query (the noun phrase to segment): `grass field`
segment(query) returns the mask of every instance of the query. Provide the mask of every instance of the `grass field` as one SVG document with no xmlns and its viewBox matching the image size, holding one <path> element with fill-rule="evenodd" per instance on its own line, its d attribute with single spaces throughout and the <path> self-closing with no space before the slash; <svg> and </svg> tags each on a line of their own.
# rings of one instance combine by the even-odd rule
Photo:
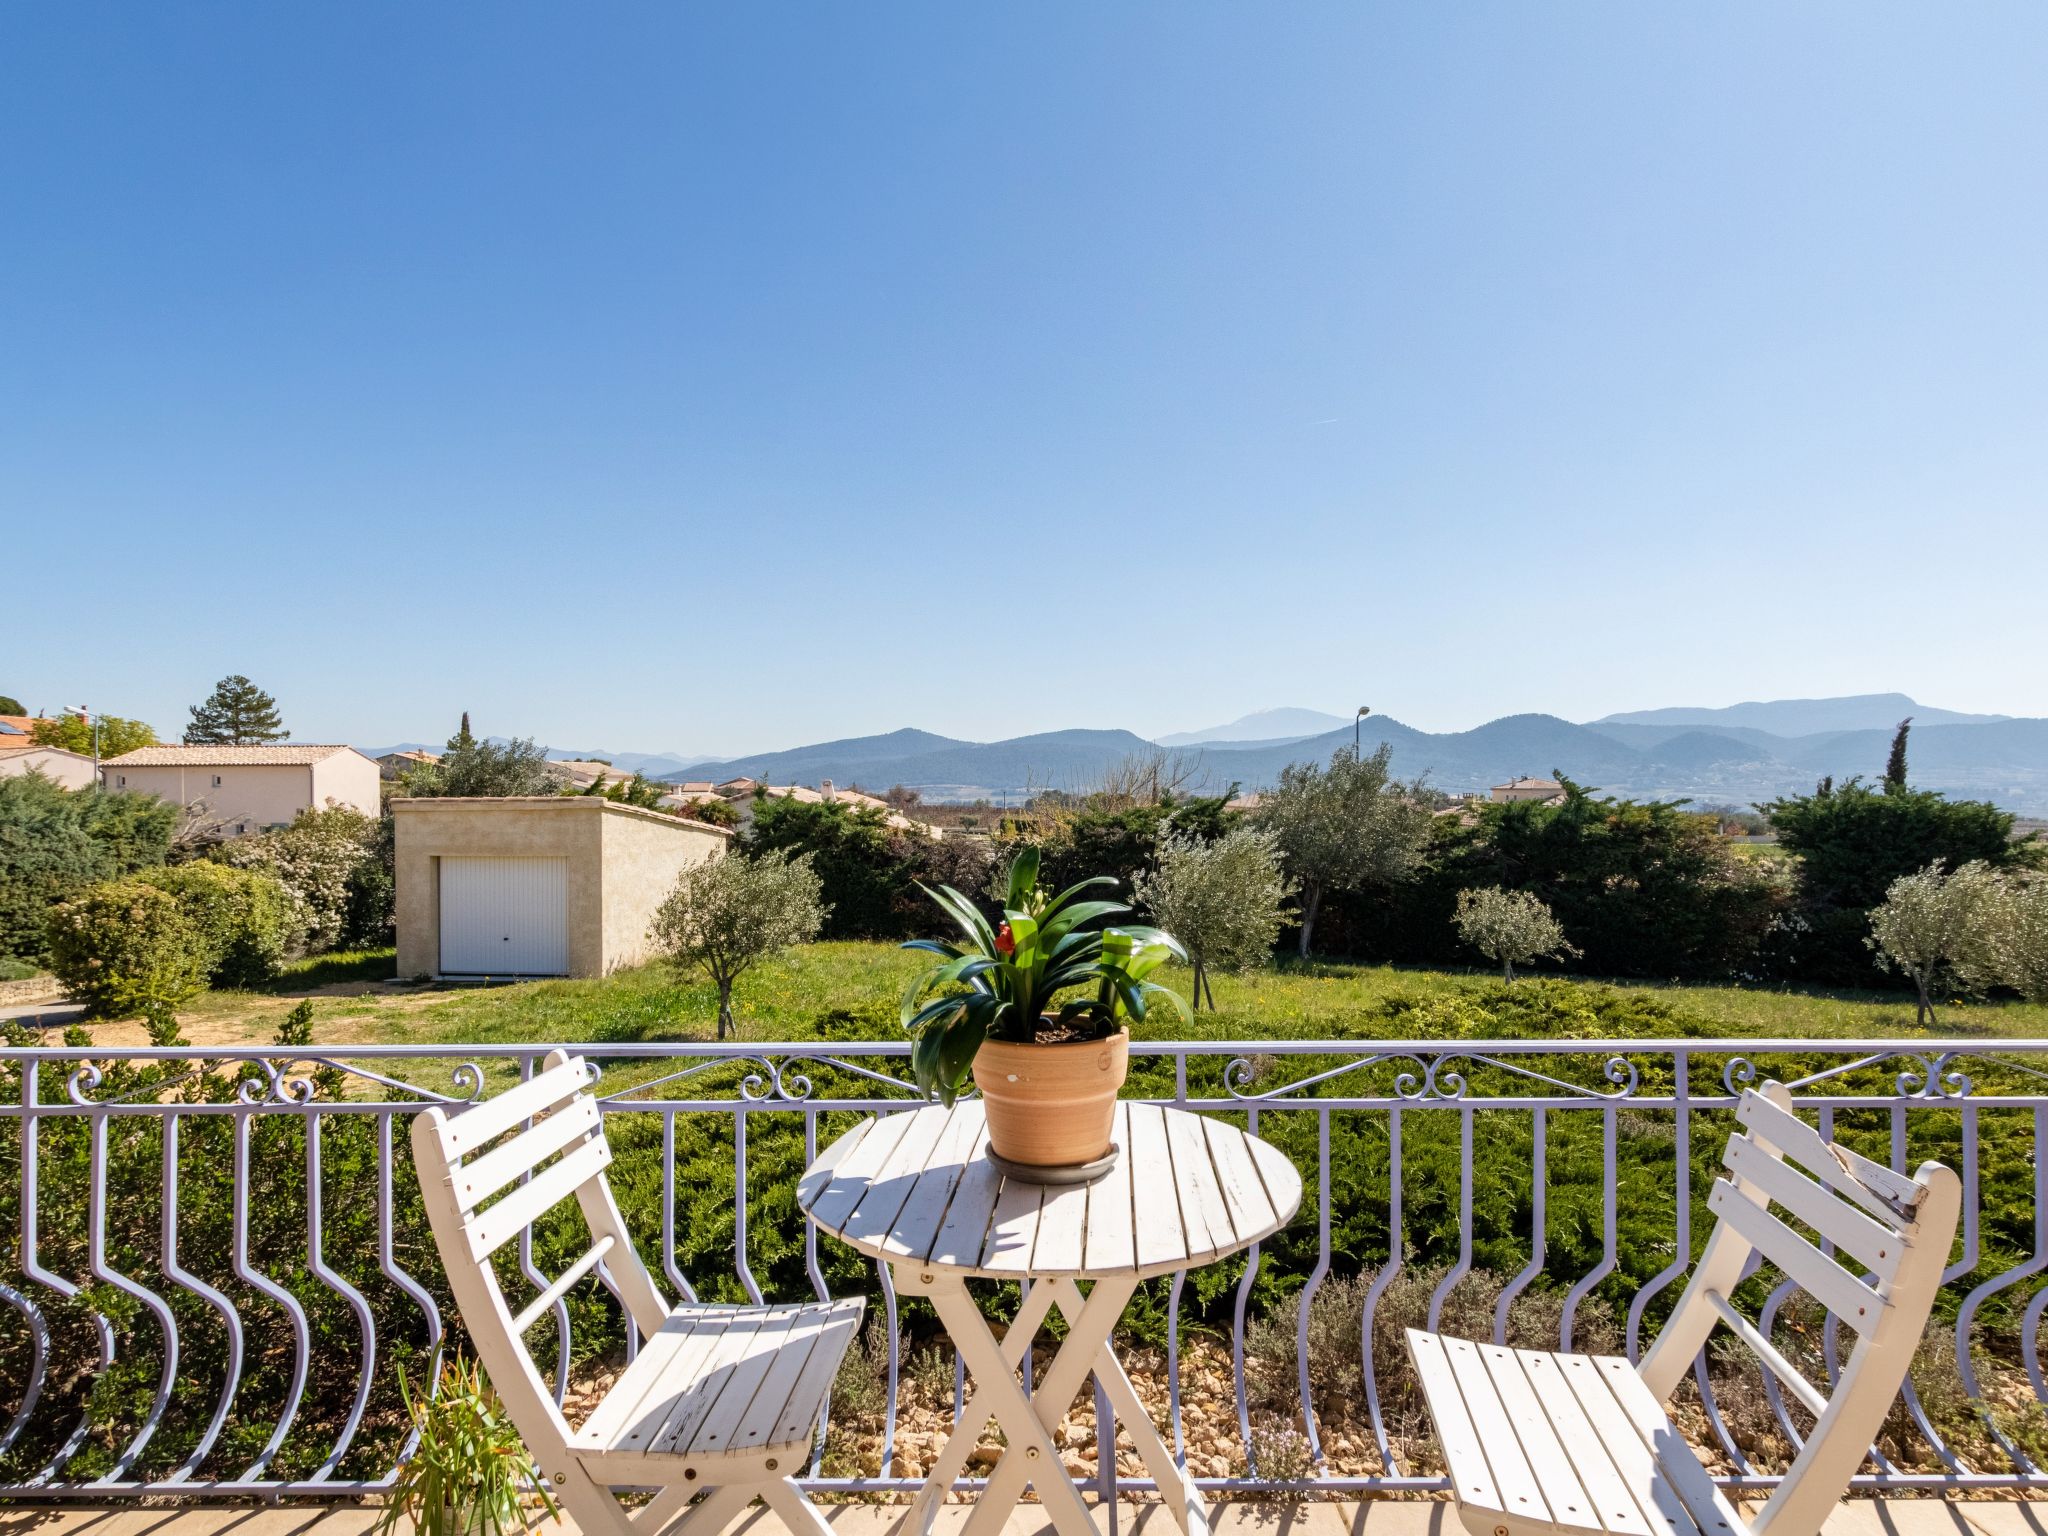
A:
<svg viewBox="0 0 2048 1536">
<path fill-rule="evenodd" d="M 1216 978 L 1218 1009 L 1191 1028 L 1157 1018 L 1140 1035 L 1166 1038 L 1197 1033 L 1204 1038 L 1472 1038 L 1656 1036 L 1842 1038 L 1917 1035 L 1910 998 L 1904 993 L 1846 993 L 1538 977 L 1504 988 L 1493 975 L 1333 963 L 1287 964 L 1251 974 Z M 201 1044 L 265 1044 L 297 998 L 313 998 L 316 1040 L 329 1043 L 507 1043 L 549 1040 L 621 1042 L 702 1040 L 712 1038 L 716 990 L 658 964 L 598 980 L 425 987 L 392 982 L 389 950 L 301 961 L 268 993 L 206 993 L 182 1014 L 187 1034 Z M 802 947 L 743 979 L 734 998 L 743 1038 L 758 1041 L 817 1038 L 821 1020 L 839 1013 L 823 1030 L 837 1038 L 895 1038 L 895 997 L 923 957 L 884 944 L 828 943 Z M 1972 1037 L 2048 1037 L 2048 1006 L 1960 1001 L 1942 1007 L 1937 1033 Z M 92 1030 L 99 1043 L 125 1043 L 134 1026 L 101 1024 Z"/>
</svg>

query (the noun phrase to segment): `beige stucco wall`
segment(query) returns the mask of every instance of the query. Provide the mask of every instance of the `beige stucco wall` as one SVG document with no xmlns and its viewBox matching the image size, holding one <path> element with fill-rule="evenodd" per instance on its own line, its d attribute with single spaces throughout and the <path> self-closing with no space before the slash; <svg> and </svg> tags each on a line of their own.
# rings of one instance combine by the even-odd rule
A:
<svg viewBox="0 0 2048 1536">
<path fill-rule="evenodd" d="M 304 765 L 209 765 L 160 767 L 107 765 L 102 772 L 107 789 L 154 794 L 182 808 L 203 804 L 207 814 L 230 828 L 245 827 L 251 834 L 273 825 L 289 823 L 299 812 L 313 805 L 311 769 Z"/>
<path fill-rule="evenodd" d="M 570 975 L 597 976 L 647 958 L 647 925 L 681 870 L 721 854 L 730 837 L 721 830 L 588 797 L 394 799 L 397 969 L 401 977 L 439 973 L 439 858 L 446 857 L 564 858 L 567 862 L 567 931 Z"/>
<path fill-rule="evenodd" d="M 312 770 L 313 806 L 323 807 L 330 803 L 350 807 L 372 817 L 380 814 L 380 770 L 376 761 L 352 748 L 335 754 L 315 764 Z"/>
<path fill-rule="evenodd" d="M 603 817 L 602 891 L 605 971 L 641 963 L 651 956 L 648 928 L 655 912 L 685 870 L 722 855 L 732 837 L 726 830 L 652 813 Z"/>
<path fill-rule="evenodd" d="M 379 774 L 376 762 L 350 748 L 312 764 L 201 764 L 169 766 L 125 766 L 111 763 L 103 766 L 103 781 L 107 789 L 154 794 L 180 807 L 204 806 L 206 814 L 224 824 L 232 835 L 242 828 L 251 833 L 291 822 L 300 812 L 334 803 L 374 816 L 379 814 Z"/>
<path fill-rule="evenodd" d="M 67 789 L 86 789 L 92 786 L 94 779 L 93 760 L 88 756 L 53 747 L 39 747 L 22 752 L 0 755 L 0 777 L 21 775 L 37 770 L 47 778 Z"/>
</svg>

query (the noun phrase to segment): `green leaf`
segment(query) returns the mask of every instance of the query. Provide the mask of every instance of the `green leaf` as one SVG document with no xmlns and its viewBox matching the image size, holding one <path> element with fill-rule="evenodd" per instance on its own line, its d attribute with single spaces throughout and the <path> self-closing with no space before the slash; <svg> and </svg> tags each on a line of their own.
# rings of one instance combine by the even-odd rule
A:
<svg viewBox="0 0 2048 1536">
<path fill-rule="evenodd" d="M 1157 983 L 1145 982 L 1140 985 L 1141 992 L 1162 996 L 1168 1000 L 1177 1012 L 1184 1023 L 1192 1023 L 1193 1017 L 1189 1004 L 1178 992 Z"/>
<path fill-rule="evenodd" d="M 964 1010 L 968 1005 L 969 997 L 955 994 L 933 999 L 911 1016 L 900 1021 L 905 1031 L 915 1033 L 926 1031 L 933 1024 L 951 1014 Z"/>
<path fill-rule="evenodd" d="M 986 1023 L 970 1013 L 940 1034 L 940 1074 L 955 1096 L 971 1081 L 971 1064 L 986 1036 Z"/>
<path fill-rule="evenodd" d="M 1059 912 L 1057 916 L 1044 922 L 1041 930 L 1046 944 L 1052 944 L 1067 936 L 1082 924 L 1099 918 L 1129 912 L 1129 908 L 1124 903 L 1104 901 L 1082 902 Z"/>
<path fill-rule="evenodd" d="M 1024 909 L 1037 885 L 1040 864 L 1040 850 L 1034 845 L 1027 844 L 1018 851 L 1011 865 L 1006 907 Z"/>
<path fill-rule="evenodd" d="M 952 917 L 982 954 L 992 956 L 996 955 L 994 930 L 969 900 L 952 887 L 943 885 L 935 889 L 920 883 L 919 888 Z"/>
<path fill-rule="evenodd" d="M 1107 875 L 1087 878 L 1062 892 L 1048 903 L 1041 912 L 1041 919 L 1049 919 L 1063 908 L 1065 904 L 1086 890 L 1104 886 L 1115 887 L 1119 881 Z"/>
</svg>

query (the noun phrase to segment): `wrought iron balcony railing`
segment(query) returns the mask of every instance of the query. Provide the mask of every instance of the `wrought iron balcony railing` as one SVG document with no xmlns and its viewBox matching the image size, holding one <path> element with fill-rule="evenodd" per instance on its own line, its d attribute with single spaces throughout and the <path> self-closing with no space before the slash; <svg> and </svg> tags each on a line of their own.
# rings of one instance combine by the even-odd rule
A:
<svg viewBox="0 0 2048 1536">
<path fill-rule="evenodd" d="M 1475 1316 L 1496 1336 L 1641 1353 L 1707 1230 L 1703 1202 L 1742 1087 L 1775 1076 L 1823 1130 L 1903 1169 L 1930 1155 L 1952 1163 L 1965 1183 L 1964 1219 L 1941 1308 L 1889 1433 L 1857 1481 L 1864 1487 L 2048 1487 L 2048 1395 L 2037 1344 L 2048 1295 L 2048 1041 L 1313 1041 L 1137 1043 L 1128 1094 L 1235 1118 L 1296 1157 L 1310 1193 L 1293 1227 L 1218 1271 L 1163 1280 L 1129 1323 L 1158 1346 L 1175 1448 L 1189 1444 L 1182 1374 L 1193 1341 L 1230 1358 L 1236 1457 L 1209 1489 L 1415 1490 L 1443 1487 L 1385 1340 L 1396 1322 Z M 456 1334 L 413 1178 L 404 1122 L 424 1105 L 477 1098 L 534 1071 L 550 1045 L 0 1050 L 0 1215 L 20 1236 L 0 1261 L 0 1494 L 63 1497 L 357 1493 L 381 1488 L 409 1444 L 395 1372 L 424 1379 Z M 655 1270 L 684 1298 L 764 1299 L 866 1288 L 879 1299 L 880 1469 L 828 1465 L 823 1435 L 810 1482 L 823 1491 L 911 1490 L 896 1448 L 912 1315 L 873 1266 L 810 1229 L 792 1203 L 796 1172 L 855 1117 L 916 1104 L 902 1043 L 701 1045 L 581 1043 L 600 1067 L 616 1189 Z M 1694 1436 L 1729 1487 L 1765 1488 L 1806 1422 L 1775 1384 L 1709 1351 L 1695 1370 Z M 552 1307 L 557 1396 L 634 1344 L 600 1272 Z M 1839 1341 L 1788 1282 L 1754 1281 L 1766 1327 L 1832 1380 Z M 524 1283 L 544 1290 L 554 1247 L 545 1222 L 516 1247 Z M 1099 1444 L 1086 1482 L 1106 1493 L 1142 1489 Z M 1283 1422 L 1300 1454 L 1282 1467 L 1271 1448 Z"/>
</svg>

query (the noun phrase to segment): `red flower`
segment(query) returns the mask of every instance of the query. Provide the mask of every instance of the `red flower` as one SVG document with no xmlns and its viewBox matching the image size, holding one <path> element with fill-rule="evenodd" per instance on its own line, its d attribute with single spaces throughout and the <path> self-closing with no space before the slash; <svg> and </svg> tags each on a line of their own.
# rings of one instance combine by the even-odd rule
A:
<svg viewBox="0 0 2048 1536">
<path fill-rule="evenodd" d="M 1009 924 L 1004 921 L 998 928 L 995 939 L 995 948 L 999 954 L 1009 957 L 1014 955 L 1016 946 Z"/>
</svg>

